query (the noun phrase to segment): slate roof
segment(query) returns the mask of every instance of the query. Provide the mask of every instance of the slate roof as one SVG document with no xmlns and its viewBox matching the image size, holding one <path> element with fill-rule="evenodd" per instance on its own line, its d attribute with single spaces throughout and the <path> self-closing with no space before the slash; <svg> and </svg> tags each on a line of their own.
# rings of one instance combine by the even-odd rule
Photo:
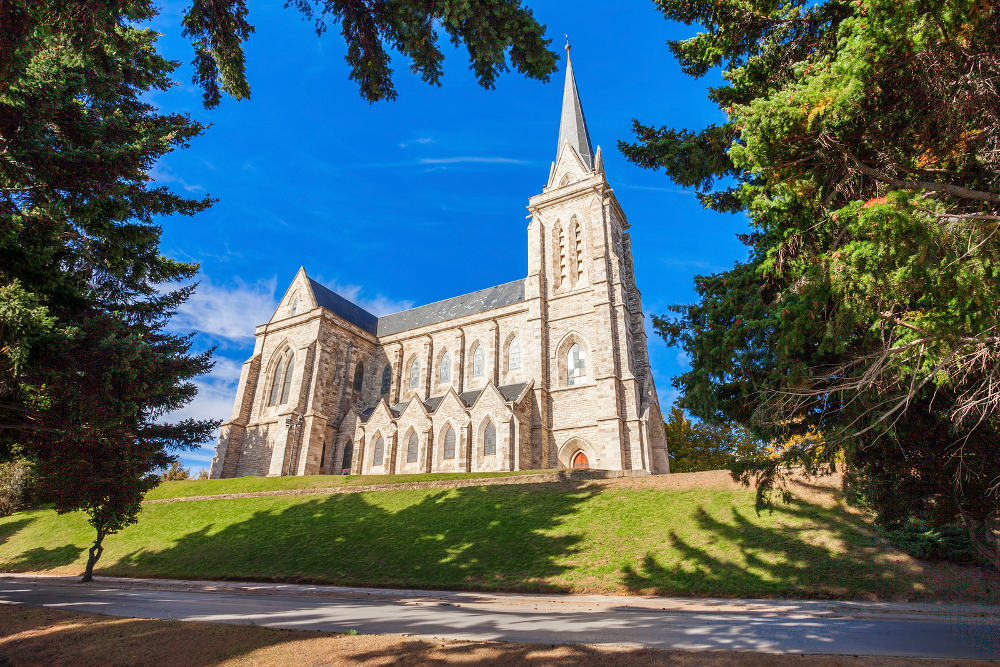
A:
<svg viewBox="0 0 1000 667">
<path fill-rule="evenodd" d="M 377 335 L 382 336 L 398 333 L 437 323 L 510 305 L 524 301 L 524 278 L 511 282 L 392 314 L 378 318 Z"/>
<path fill-rule="evenodd" d="M 379 318 L 309 277 L 310 283 L 318 305 L 332 312 L 343 319 L 374 335 L 376 331 Z"/>
<path fill-rule="evenodd" d="M 528 383 L 519 383 L 496 387 L 506 401 L 511 402 L 517 399 L 525 389 Z M 484 390 L 478 390 L 459 393 L 459 398 L 467 408 L 472 407 Z M 438 409 L 444 398 L 443 396 L 430 397 L 422 402 L 429 413 L 433 413 Z M 398 418 L 408 405 L 410 401 L 393 404 L 389 406 L 390 412 L 394 418 Z M 367 422 L 373 413 L 378 402 L 376 404 L 367 408 L 359 413 L 362 422 Z"/>
<path fill-rule="evenodd" d="M 524 278 L 519 280 L 380 317 L 379 318 L 314 280 L 309 278 L 318 305 L 373 335 L 382 336 L 403 332 L 417 328 L 522 302 L 524 298 Z"/>
</svg>

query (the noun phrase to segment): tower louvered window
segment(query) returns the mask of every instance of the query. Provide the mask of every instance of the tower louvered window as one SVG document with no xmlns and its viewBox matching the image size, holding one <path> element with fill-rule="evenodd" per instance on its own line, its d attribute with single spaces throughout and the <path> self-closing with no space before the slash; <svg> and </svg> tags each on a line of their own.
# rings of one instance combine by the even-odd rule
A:
<svg viewBox="0 0 1000 667">
<path fill-rule="evenodd" d="M 574 226 L 575 254 L 575 266 L 576 274 L 573 281 L 578 283 L 582 279 L 584 270 L 583 255 L 583 241 L 580 224 L 577 222 Z"/>
<path fill-rule="evenodd" d="M 557 250 L 559 263 L 559 275 L 557 283 L 557 287 L 562 286 L 568 276 L 568 263 L 566 243 L 565 233 L 561 226 L 557 230 L 557 242 L 558 246 Z"/>
<path fill-rule="evenodd" d="M 381 394 L 384 395 L 388 394 L 390 392 L 392 371 L 391 366 L 387 364 L 384 369 L 382 374 L 381 385 Z"/>
</svg>

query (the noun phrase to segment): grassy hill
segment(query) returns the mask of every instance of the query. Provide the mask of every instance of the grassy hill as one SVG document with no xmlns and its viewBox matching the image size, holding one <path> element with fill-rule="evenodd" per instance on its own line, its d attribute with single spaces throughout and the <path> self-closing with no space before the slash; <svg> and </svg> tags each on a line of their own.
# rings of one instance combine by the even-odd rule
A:
<svg viewBox="0 0 1000 667">
<path fill-rule="evenodd" d="M 97 573 L 106 575 L 314 582 L 348 585 L 490 590 L 600 592 L 712 596 L 793 596 L 899 599 L 959 599 L 1000 601 L 998 578 L 980 569 L 922 563 L 888 548 L 869 531 L 865 516 L 844 505 L 833 480 L 828 484 L 798 483 L 791 502 L 779 505 L 773 513 L 755 514 L 753 491 L 735 486 L 723 472 L 606 481 L 367 492 L 333 495 L 303 495 L 191 501 L 146 505 L 139 524 L 107 539 Z M 60 516 L 45 508 L 0 518 L 0 571 L 42 571 L 72 575 L 82 571 L 91 532 L 82 513 Z"/>
<path fill-rule="evenodd" d="M 318 489 L 376 484 L 398 484 L 418 482 L 509 477 L 513 477 L 551 472 L 551 470 L 524 470 L 516 471 L 469 473 L 437 473 L 394 475 L 351 475 L 347 476 L 325 475 L 271 477 L 247 477 L 207 480 L 187 480 L 164 482 L 147 494 L 146 500 L 154 500 L 172 498 L 259 492 L 264 491 L 286 491 L 308 489 Z"/>
</svg>

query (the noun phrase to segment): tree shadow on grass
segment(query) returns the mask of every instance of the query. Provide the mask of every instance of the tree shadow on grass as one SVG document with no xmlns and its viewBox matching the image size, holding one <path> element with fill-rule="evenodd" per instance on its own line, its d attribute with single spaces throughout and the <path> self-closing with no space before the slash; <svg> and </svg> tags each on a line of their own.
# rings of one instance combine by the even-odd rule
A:
<svg viewBox="0 0 1000 667">
<path fill-rule="evenodd" d="M 74 563 L 85 549 L 74 545 L 63 545 L 65 546 L 51 548 L 37 547 L 26 551 L 18 555 L 18 558 L 5 564 L 5 569 L 12 571 L 34 571 L 47 570 L 69 565 Z"/>
<path fill-rule="evenodd" d="M 33 519 L 23 518 L 24 519 L 19 519 L 7 521 L 0 523 L 0 545 L 3 545 L 8 539 L 33 522 Z"/>
<path fill-rule="evenodd" d="M 301 497 L 202 501 L 191 503 L 192 516 L 204 510 L 205 523 L 164 549 L 139 551 L 98 565 L 102 574 L 129 576 L 160 576 L 180 578 L 241 579 L 368 586 L 558 592 L 564 589 L 548 582 L 566 569 L 558 560 L 575 552 L 580 536 L 551 534 L 563 519 L 600 490 L 575 482 L 554 493 L 543 485 L 516 485 L 449 489 L 431 492 L 413 491 L 332 495 L 303 501 Z M 155 505 L 145 508 L 144 520 L 156 523 L 158 510 L 170 505 Z"/>
<path fill-rule="evenodd" d="M 700 531 L 715 538 L 712 544 L 696 544 L 672 531 L 669 536 L 670 544 L 680 557 L 672 563 L 661 563 L 653 553 L 647 553 L 639 569 L 629 566 L 622 568 L 622 583 L 630 592 L 663 595 L 689 594 L 731 597 L 736 591 L 740 596 L 878 599 L 911 599 L 936 596 L 937 592 L 927 586 L 921 575 L 921 566 L 909 560 L 892 558 L 871 532 L 863 517 L 794 498 L 788 502 L 776 504 L 772 511 L 784 520 L 778 525 L 764 525 L 747 517 L 754 511 L 731 508 L 728 519 L 711 515 L 701 506 L 694 512 L 693 519 Z M 821 534 L 824 543 L 816 543 Z"/>
</svg>

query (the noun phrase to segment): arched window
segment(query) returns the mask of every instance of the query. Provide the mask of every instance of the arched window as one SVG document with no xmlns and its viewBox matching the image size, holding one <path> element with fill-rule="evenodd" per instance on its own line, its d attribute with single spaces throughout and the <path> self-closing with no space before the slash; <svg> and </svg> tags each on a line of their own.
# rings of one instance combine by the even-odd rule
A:
<svg viewBox="0 0 1000 667">
<path fill-rule="evenodd" d="M 379 466 L 383 465 L 384 453 L 384 440 L 380 435 L 375 442 L 372 464 L 375 466 Z"/>
<path fill-rule="evenodd" d="M 283 374 L 284 362 L 283 358 L 278 361 L 274 371 L 267 406 L 276 406 L 279 395 L 279 390 Z"/>
<path fill-rule="evenodd" d="M 282 385 L 281 396 L 279 404 L 284 405 L 288 401 L 292 379 L 292 374 L 294 367 L 294 357 L 290 351 L 286 358 L 285 363 L 284 376 Z"/>
<path fill-rule="evenodd" d="M 362 363 L 358 363 L 355 371 L 353 383 L 353 389 L 355 393 L 359 392 L 363 389 L 364 371 L 364 367 Z"/>
<path fill-rule="evenodd" d="M 496 431 L 492 422 L 488 422 L 484 430 L 484 455 L 496 455 Z"/>
<path fill-rule="evenodd" d="M 383 371 L 381 381 L 381 394 L 386 395 L 390 392 L 392 376 L 392 372 L 391 365 L 387 364 Z"/>
<path fill-rule="evenodd" d="M 290 308 L 289 316 L 291 317 L 296 315 L 298 310 L 299 300 L 298 296 L 295 296 L 292 301 Z"/>
<path fill-rule="evenodd" d="M 481 378 L 484 374 L 484 352 L 481 345 L 477 345 L 472 356 L 472 378 Z"/>
<path fill-rule="evenodd" d="M 352 441 L 348 440 L 345 446 L 341 468 L 349 470 L 351 468 L 353 455 L 353 445 Z"/>
<path fill-rule="evenodd" d="M 512 371 L 520 369 L 521 365 L 521 352 L 518 338 L 514 337 L 508 345 L 507 366 L 508 371 Z"/>
<path fill-rule="evenodd" d="M 587 378 L 586 355 L 584 350 L 580 344 L 574 343 L 570 348 L 567 355 L 568 385 L 573 386 L 582 382 Z"/>
<path fill-rule="evenodd" d="M 445 384 L 451 382 L 451 360 L 450 353 L 446 351 L 441 357 L 439 363 L 439 384 Z"/>
<path fill-rule="evenodd" d="M 454 459 L 456 454 L 456 437 L 454 431 L 449 424 L 446 428 L 443 440 L 444 444 L 443 451 L 443 459 Z"/>
<path fill-rule="evenodd" d="M 580 223 L 576 222 L 574 226 L 575 252 L 575 262 L 576 274 L 574 277 L 574 282 L 578 282 L 582 278 L 584 269 L 583 256 L 583 240 Z"/>
<path fill-rule="evenodd" d="M 407 454 L 406 463 L 416 463 L 418 459 L 419 440 L 416 432 L 411 432 L 407 445 Z"/>
<path fill-rule="evenodd" d="M 418 388 L 420 383 L 420 366 L 419 359 L 415 358 L 411 363 L 409 370 L 409 388 L 414 389 Z"/>
</svg>

